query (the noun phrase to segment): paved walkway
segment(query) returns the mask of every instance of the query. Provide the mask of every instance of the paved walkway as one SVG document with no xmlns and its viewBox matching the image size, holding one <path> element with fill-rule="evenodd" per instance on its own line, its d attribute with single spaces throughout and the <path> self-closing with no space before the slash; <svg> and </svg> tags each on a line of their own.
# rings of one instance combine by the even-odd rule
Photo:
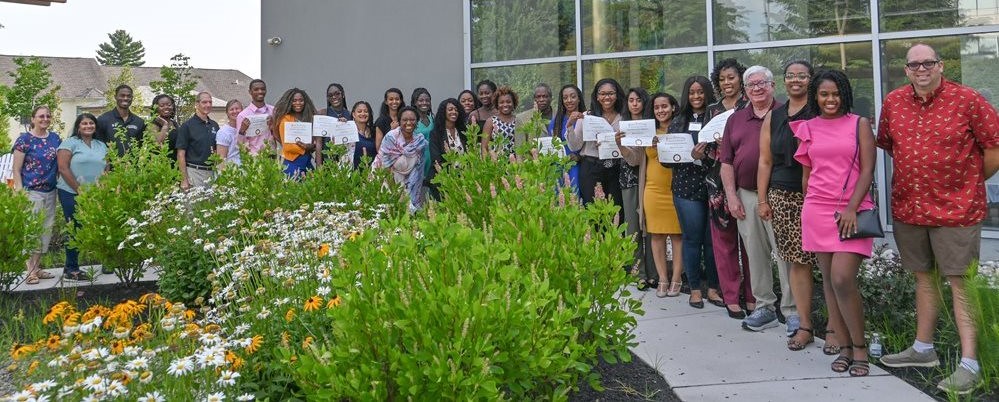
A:
<svg viewBox="0 0 999 402">
<path fill-rule="evenodd" d="M 904 401 L 908 402 L 933 401 L 931 397 L 873 364 L 869 376 L 856 378 L 832 372 L 829 367 L 834 357 L 824 355 L 821 350 L 823 343 L 820 338 L 803 351 L 792 352 L 786 349 L 786 328 L 782 325 L 757 333 L 741 330 L 740 321 L 729 318 L 724 309 L 705 303 L 705 309 L 694 309 L 687 304 L 688 297 L 658 298 L 651 292 L 635 292 L 634 296 L 642 300 L 645 315 L 639 318 L 636 333 L 638 345 L 631 349 L 634 353 L 662 374 L 675 392 L 683 401 Z"/>
<path fill-rule="evenodd" d="M 46 269 L 42 269 L 55 277 L 51 279 L 40 279 L 40 283 L 33 285 L 24 284 L 25 279 L 23 273 L 15 282 L 16 286 L 11 290 L 15 292 L 32 291 L 56 288 L 72 288 L 86 286 L 121 283 L 114 274 L 102 274 L 100 265 L 80 267 L 83 271 L 92 273 L 94 277 L 92 282 L 64 280 L 61 278 L 63 271 L 62 267 Z M 153 281 L 159 278 L 154 269 L 147 269 L 140 282 Z"/>
</svg>

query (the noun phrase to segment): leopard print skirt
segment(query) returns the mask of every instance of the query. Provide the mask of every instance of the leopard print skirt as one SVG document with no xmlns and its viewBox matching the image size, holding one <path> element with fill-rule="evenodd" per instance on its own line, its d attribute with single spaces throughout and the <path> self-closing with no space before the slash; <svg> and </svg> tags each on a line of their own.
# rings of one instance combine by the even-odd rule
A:
<svg viewBox="0 0 999 402">
<path fill-rule="evenodd" d="M 772 212 L 772 223 L 778 256 L 786 262 L 816 266 L 817 262 L 815 255 L 810 252 L 802 251 L 802 237 L 801 216 L 804 199 L 803 193 L 776 188 L 770 188 L 768 192 L 768 199 Z"/>
</svg>

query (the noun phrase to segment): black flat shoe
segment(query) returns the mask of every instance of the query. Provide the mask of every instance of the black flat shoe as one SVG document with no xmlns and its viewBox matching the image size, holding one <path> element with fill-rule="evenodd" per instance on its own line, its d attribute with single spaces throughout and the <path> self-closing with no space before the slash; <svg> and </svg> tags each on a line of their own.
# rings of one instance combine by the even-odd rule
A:
<svg viewBox="0 0 999 402">
<path fill-rule="evenodd" d="M 700 309 L 704 309 L 704 303 L 703 299 L 699 301 L 692 301 L 692 299 L 688 299 L 688 304 L 692 307 Z"/>
<path fill-rule="evenodd" d="M 735 319 L 741 320 L 746 318 L 746 312 L 742 310 L 736 311 L 729 309 L 728 309 L 726 305 L 726 309 L 729 317 Z"/>
<path fill-rule="evenodd" d="M 718 307 L 725 308 L 727 307 L 726 303 L 721 299 L 713 299 L 709 298 L 707 299 L 709 303 Z"/>
</svg>

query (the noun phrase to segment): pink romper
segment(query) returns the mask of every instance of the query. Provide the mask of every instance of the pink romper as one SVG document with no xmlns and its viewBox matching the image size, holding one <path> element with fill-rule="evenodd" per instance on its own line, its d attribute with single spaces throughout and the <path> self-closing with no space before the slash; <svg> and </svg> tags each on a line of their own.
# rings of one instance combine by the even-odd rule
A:
<svg viewBox="0 0 999 402">
<path fill-rule="evenodd" d="M 870 257 L 872 253 L 873 238 L 840 240 L 838 227 L 834 217 L 835 213 L 844 209 L 853 193 L 860 171 L 860 165 L 857 155 L 857 127 L 859 115 L 848 114 L 838 118 L 830 119 L 819 117 L 808 120 L 790 122 L 791 128 L 801 142 L 794 158 L 811 169 L 802 212 L 802 246 L 804 251 L 825 253 L 848 252 Z M 871 199 L 867 195 L 857 210 L 864 210 L 874 208 Z M 849 181 L 843 195 L 843 184 L 849 174 Z"/>
</svg>

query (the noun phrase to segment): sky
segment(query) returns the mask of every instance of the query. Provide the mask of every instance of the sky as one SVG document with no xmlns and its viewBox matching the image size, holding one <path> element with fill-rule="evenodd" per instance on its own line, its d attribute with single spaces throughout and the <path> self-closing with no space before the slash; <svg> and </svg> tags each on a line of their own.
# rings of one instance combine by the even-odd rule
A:
<svg viewBox="0 0 999 402">
<path fill-rule="evenodd" d="M 145 48 L 145 66 L 157 67 L 170 64 L 170 58 L 179 52 L 189 56 L 191 66 L 200 68 L 237 69 L 251 77 L 260 77 L 260 0 L 67 0 L 47 7 L 0 2 L 0 54 L 70 57 L 95 57 L 99 43 L 109 42 L 108 34 L 118 29 L 125 29 L 135 40 L 142 41 Z"/>
</svg>

